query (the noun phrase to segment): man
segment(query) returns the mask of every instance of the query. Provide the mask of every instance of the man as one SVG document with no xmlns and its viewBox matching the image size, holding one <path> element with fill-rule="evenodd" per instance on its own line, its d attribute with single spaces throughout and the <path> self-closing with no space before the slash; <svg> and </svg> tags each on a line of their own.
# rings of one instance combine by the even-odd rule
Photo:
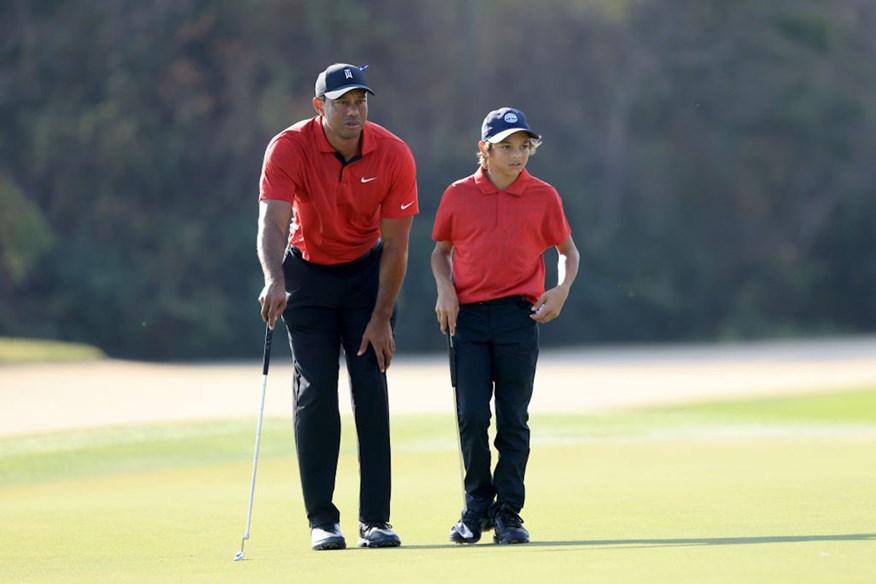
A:
<svg viewBox="0 0 876 584">
<path fill-rule="evenodd" d="M 578 270 L 579 256 L 557 192 L 551 185 L 528 174 L 526 164 L 541 142 L 540 136 L 531 130 L 522 111 L 512 108 L 502 108 L 489 113 L 484 120 L 478 150 L 479 168 L 473 175 L 449 185 L 441 199 L 433 230 L 434 249 L 431 262 L 438 293 L 436 312 L 441 331 L 450 334 L 455 355 L 458 428 L 464 465 L 465 508 L 459 521 L 450 529 L 450 540 L 457 543 L 476 543 L 484 530 L 494 528 L 494 542 L 501 544 L 528 543 L 529 535 L 519 514 L 525 502 L 524 475 L 530 451 L 528 407 L 532 393 L 538 353 L 538 324 L 548 323 L 560 314 Z M 555 246 L 559 253 L 559 285 L 545 292 L 544 250 Z M 495 399 L 497 464 L 492 474 L 488 432 L 491 398 Z"/>
<path fill-rule="evenodd" d="M 266 283 L 259 297 L 262 317 L 272 329 L 281 314 L 287 327 L 293 356 L 294 433 L 303 494 L 314 550 L 343 549 L 347 545 L 340 529 L 340 512 L 332 501 L 339 454 L 341 425 L 338 407 L 339 358 L 342 347 L 350 380 L 360 464 L 359 547 L 399 547 L 400 539 L 389 524 L 391 481 L 389 415 L 386 373 L 395 352 L 393 328 L 397 311 L 396 300 L 406 272 L 409 232 L 418 207 L 414 159 L 404 142 L 382 127 L 367 120 L 369 87 L 362 67 L 335 63 L 318 75 L 313 103 L 317 116 L 296 123 L 273 138 L 267 148 L 260 181 L 260 207 L 257 248 Z"/>
</svg>

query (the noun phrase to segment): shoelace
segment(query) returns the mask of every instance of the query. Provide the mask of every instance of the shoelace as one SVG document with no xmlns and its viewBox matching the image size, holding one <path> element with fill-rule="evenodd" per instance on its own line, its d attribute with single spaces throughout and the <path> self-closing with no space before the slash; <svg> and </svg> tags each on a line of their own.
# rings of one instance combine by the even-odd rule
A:
<svg viewBox="0 0 876 584">
<path fill-rule="evenodd" d="M 523 521 L 519 514 L 510 510 L 504 509 L 497 514 L 497 518 L 501 518 L 507 527 L 512 527 L 517 528 L 522 527 Z"/>
</svg>

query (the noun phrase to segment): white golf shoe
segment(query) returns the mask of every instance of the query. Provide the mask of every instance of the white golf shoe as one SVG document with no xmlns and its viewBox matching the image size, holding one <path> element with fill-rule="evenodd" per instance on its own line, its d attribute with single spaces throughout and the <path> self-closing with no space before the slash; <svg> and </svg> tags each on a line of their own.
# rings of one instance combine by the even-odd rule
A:
<svg viewBox="0 0 876 584">
<path fill-rule="evenodd" d="M 370 548 L 393 547 L 397 547 L 401 544 L 399 536 L 392 530 L 390 523 L 380 522 L 359 523 L 359 535 L 358 546 Z"/>
<path fill-rule="evenodd" d="M 345 539 L 341 532 L 339 523 L 327 525 L 318 526 L 311 528 L 311 541 L 313 550 L 326 550 L 343 549 L 347 546 Z"/>
</svg>

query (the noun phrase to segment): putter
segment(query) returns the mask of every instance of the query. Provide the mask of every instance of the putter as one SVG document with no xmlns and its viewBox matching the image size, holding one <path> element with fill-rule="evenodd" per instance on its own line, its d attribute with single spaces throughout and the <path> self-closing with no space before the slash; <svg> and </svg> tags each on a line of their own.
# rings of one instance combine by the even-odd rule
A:
<svg viewBox="0 0 876 584">
<path fill-rule="evenodd" d="M 463 510 L 466 509 L 465 482 L 465 470 L 461 446 L 461 441 L 459 423 L 459 416 L 457 390 L 457 377 L 456 356 L 455 347 L 448 326 L 446 334 L 448 349 L 450 372 L 454 409 L 454 415 L 457 443 L 457 448 L 462 488 Z"/>
<path fill-rule="evenodd" d="M 272 335 L 273 331 L 266 324 L 263 359 L 263 371 L 261 387 L 261 393 L 256 434 L 252 473 L 245 533 L 242 538 L 240 550 L 236 554 L 234 560 L 239 561 L 244 558 L 244 548 L 245 542 L 249 539 L 252 513 L 253 501 L 257 467 L 264 408 L 265 400 L 267 378 L 269 366 L 271 349 Z"/>
</svg>

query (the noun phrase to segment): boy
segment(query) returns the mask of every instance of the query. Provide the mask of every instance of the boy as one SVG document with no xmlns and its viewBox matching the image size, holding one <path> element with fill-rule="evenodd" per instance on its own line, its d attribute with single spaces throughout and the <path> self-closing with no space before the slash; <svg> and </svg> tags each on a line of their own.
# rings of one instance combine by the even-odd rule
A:
<svg viewBox="0 0 876 584">
<path fill-rule="evenodd" d="M 450 185 L 442 196 L 431 237 L 437 242 L 430 260 L 438 291 L 436 314 L 442 332 L 450 335 L 455 353 L 457 418 L 464 466 L 465 507 L 459 520 L 450 530 L 450 540 L 457 543 L 476 543 L 484 530 L 494 528 L 494 542 L 501 544 L 528 543 L 529 535 L 519 514 L 525 499 L 524 476 L 529 453 L 528 407 L 532 393 L 538 350 L 538 324 L 550 322 L 560 314 L 578 270 L 579 256 L 556 189 L 529 174 L 524 167 L 541 142 L 541 137 L 531 130 L 522 111 L 506 107 L 490 112 L 484 120 L 478 150 L 479 168 L 474 174 Z M 559 252 L 558 285 L 545 292 L 544 250 L 555 246 Z M 500 457 L 492 474 L 488 432 L 493 396 L 496 410 L 496 447 Z"/>
</svg>

